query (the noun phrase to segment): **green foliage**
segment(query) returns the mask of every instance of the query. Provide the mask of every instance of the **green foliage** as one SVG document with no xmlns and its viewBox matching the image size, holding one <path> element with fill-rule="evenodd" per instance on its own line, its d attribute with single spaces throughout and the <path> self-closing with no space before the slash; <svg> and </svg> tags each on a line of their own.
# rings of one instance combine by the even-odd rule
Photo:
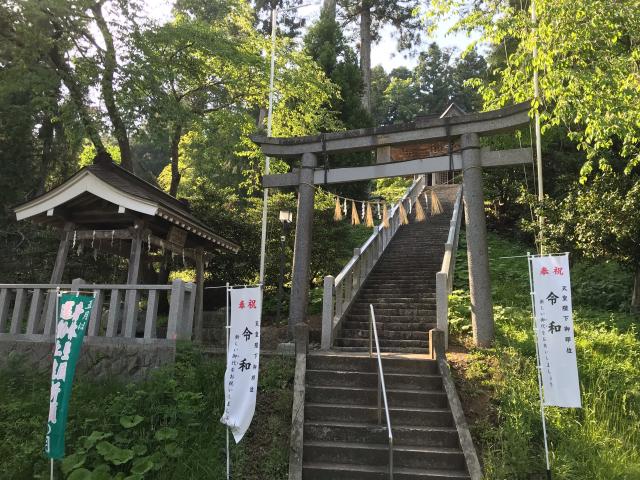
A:
<svg viewBox="0 0 640 480">
<path fill-rule="evenodd" d="M 342 31 L 341 26 L 329 10 L 324 7 L 319 19 L 309 30 L 304 39 L 306 52 L 315 60 L 325 73 L 340 90 L 340 96 L 333 99 L 329 108 L 334 111 L 340 112 L 340 118 L 344 126 L 350 129 L 372 126 L 369 115 L 362 105 L 360 98 L 362 91 L 362 77 L 354 51 L 347 43 Z"/>
<path fill-rule="evenodd" d="M 126 384 L 113 380 L 98 381 L 81 376 L 75 381 L 67 430 L 67 455 L 57 466 L 56 478 L 79 479 L 124 479 L 223 478 L 225 465 L 225 429 L 219 422 L 224 404 L 223 378 L 224 360 L 207 360 L 196 350 L 186 345 L 180 347 L 175 366 L 156 371 L 148 380 L 135 384 Z M 48 463 L 43 452 L 43 447 L 48 401 L 49 373 L 26 368 L 19 357 L 13 357 L 8 369 L 0 371 L 0 380 L 4 386 L 0 393 L 0 453 L 5 459 L 0 466 L 0 478 L 25 479 L 48 478 Z M 275 358 L 263 361 L 260 376 L 256 417 L 243 442 L 231 448 L 234 470 L 240 478 L 251 480 L 286 479 L 292 394 L 293 366 L 289 359 Z"/>
<path fill-rule="evenodd" d="M 588 174 L 596 164 L 607 165 L 606 153 L 613 147 L 617 148 L 630 167 L 637 165 L 640 160 L 638 145 L 640 118 L 640 80 L 637 74 L 640 52 L 637 33 L 640 29 L 640 4 L 635 0 L 591 0 L 578 2 L 570 0 L 539 0 L 535 3 L 538 19 L 537 29 L 533 27 L 529 10 L 530 2 L 521 3 L 489 0 L 476 2 L 471 6 L 464 0 L 433 0 L 430 5 L 430 19 L 434 29 L 439 19 L 456 16 L 460 19 L 452 29 L 460 31 L 480 31 L 479 41 L 507 53 L 506 62 L 494 66 L 494 78 L 488 84 L 474 83 L 482 91 L 486 108 L 495 108 L 514 102 L 533 99 L 533 69 L 540 70 L 541 108 L 542 119 L 546 129 L 551 126 L 564 125 L 569 129 L 569 138 L 576 142 L 594 162 L 585 166 L 584 174 Z M 538 49 L 538 59 L 534 61 L 531 54 L 535 45 Z"/>
<path fill-rule="evenodd" d="M 571 479 L 625 480 L 640 478 L 640 438 L 637 425 L 640 420 L 640 338 L 637 329 L 637 317 L 605 310 L 607 299 L 595 304 L 601 296 L 591 284 L 596 266 L 574 263 L 572 270 L 572 285 L 578 361 L 583 405 L 582 409 L 546 408 L 554 478 Z M 526 254 L 525 246 L 490 235 L 489 244 L 497 340 L 493 349 L 473 350 L 463 375 L 462 393 L 472 399 L 483 391 L 491 396 L 488 414 L 478 419 L 472 427 L 473 434 L 482 450 L 486 479 L 529 479 L 544 473 L 544 456 L 526 258 L 500 258 Z M 470 314 L 468 296 L 465 291 L 455 291 L 450 311 L 454 329 L 461 330 L 463 339 L 467 336 L 458 326 L 468 327 Z M 629 288 L 629 278 L 610 266 L 598 264 L 597 268 L 602 276 Z M 460 287 L 466 271 L 466 256 L 459 251 L 456 282 Z"/>
<path fill-rule="evenodd" d="M 375 181 L 375 188 L 372 192 L 372 197 L 380 197 L 392 205 L 399 201 L 403 197 L 407 190 L 412 184 L 412 180 L 410 179 L 399 177 L 393 178 L 379 179 Z"/>
<path fill-rule="evenodd" d="M 549 208 L 551 212 L 556 212 L 557 216 L 552 236 L 556 241 L 571 244 L 586 257 L 594 259 L 607 258 L 635 267 L 640 261 L 640 223 L 636 219 L 636 213 L 640 207 L 640 182 L 636 175 L 626 175 L 614 172 L 594 175 L 589 185 L 575 185 L 566 197 Z"/>
<path fill-rule="evenodd" d="M 478 110 L 481 106 L 481 99 L 475 89 L 467 84 L 468 80 L 488 77 L 486 61 L 474 49 L 462 55 L 457 55 L 455 49 L 442 49 L 435 43 L 431 43 L 419 55 L 415 69 L 411 71 L 403 67 L 395 69 L 387 75 L 382 67 L 375 67 L 372 73 L 372 97 L 374 102 L 372 111 L 375 123 L 380 126 L 414 121 L 417 116 L 443 113 L 452 102 L 467 111 Z"/>
</svg>

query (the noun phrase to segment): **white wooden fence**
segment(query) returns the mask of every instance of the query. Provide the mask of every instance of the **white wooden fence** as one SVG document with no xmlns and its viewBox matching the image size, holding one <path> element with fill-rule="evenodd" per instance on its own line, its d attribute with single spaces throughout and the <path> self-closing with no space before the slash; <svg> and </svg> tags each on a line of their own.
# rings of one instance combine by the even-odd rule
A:
<svg viewBox="0 0 640 480">
<path fill-rule="evenodd" d="M 79 278 L 70 284 L 55 285 L 45 284 L 0 284 L 0 337 L 8 337 L 14 335 L 28 335 L 34 340 L 50 341 L 55 332 L 56 316 L 56 289 L 85 292 L 94 295 L 95 299 L 88 326 L 87 336 L 99 336 L 109 338 L 143 338 L 147 340 L 165 338 L 171 340 L 192 338 L 196 293 L 195 284 L 176 280 L 170 285 L 103 285 L 87 284 Z M 161 291 L 165 291 L 169 294 L 170 307 L 166 325 L 159 325 L 158 316 L 158 302 Z M 144 330 L 138 328 L 138 322 L 144 320 Z"/>
</svg>

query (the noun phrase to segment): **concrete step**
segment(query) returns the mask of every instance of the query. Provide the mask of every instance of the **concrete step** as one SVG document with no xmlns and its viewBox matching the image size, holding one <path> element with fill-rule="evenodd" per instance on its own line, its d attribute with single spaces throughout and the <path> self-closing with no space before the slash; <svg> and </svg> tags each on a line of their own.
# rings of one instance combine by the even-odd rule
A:
<svg viewBox="0 0 640 480">
<path fill-rule="evenodd" d="M 425 288 L 435 288 L 435 277 L 438 270 L 434 270 L 434 272 L 423 275 L 415 275 L 412 273 L 386 273 L 382 272 L 380 273 L 373 271 L 367 278 L 367 284 L 371 284 L 370 282 L 380 283 L 387 282 L 391 282 L 395 285 L 405 286 L 419 285 Z"/>
<path fill-rule="evenodd" d="M 435 316 L 432 316 L 431 321 L 418 321 L 411 317 L 407 319 L 403 318 L 396 322 L 387 322 L 381 323 L 377 322 L 377 329 L 379 334 L 391 331 L 403 331 L 407 330 L 414 331 L 428 332 L 432 329 L 436 328 Z M 341 326 L 345 330 L 364 330 L 369 331 L 369 321 L 351 320 L 347 317 Z"/>
<path fill-rule="evenodd" d="M 358 291 L 358 295 L 367 293 L 372 294 L 382 294 L 387 296 L 392 295 L 399 297 L 410 297 L 423 296 L 426 298 L 435 298 L 435 281 L 433 285 L 428 285 L 421 283 L 421 280 L 417 279 L 413 281 L 415 283 L 398 284 L 388 278 L 384 283 L 381 281 L 369 281 Z"/>
<path fill-rule="evenodd" d="M 444 410 L 429 412 L 425 409 L 417 409 L 397 410 L 391 409 L 390 414 L 394 439 L 395 444 L 409 446 L 428 446 L 452 448 L 459 446 L 458 435 L 450 412 Z M 367 413 L 372 419 L 366 423 L 358 420 L 364 415 L 360 412 L 366 410 L 344 405 L 345 409 L 350 408 L 354 415 L 353 421 L 347 421 L 329 418 L 320 420 L 311 418 L 306 421 L 304 427 L 304 442 L 314 441 L 376 443 L 386 443 L 388 439 L 386 424 L 377 425 L 377 408 L 370 408 Z M 326 413 L 328 418 L 337 414 L 316 409 L 314 404 L 310 404 L 310 417 Z M 411 423 L 411 414 L 416 418 L 416 422 Z M 382 412 L 382 422 L 386 421 Z M 305 416 L 307 415 L 305 406 Z"/>
<path fill-rule="evenodd" d="M 381 346 L 380 349 L 381 353 L 410 354 L 421 354 L 425 355 L 429 353 L 429 349 L 428 346 L 414 347 Z M 354 346 L 334 346 L 336 351 L 342 354 L 361 353 L 365 353 L 369 351 L 368 347 Z"/>
<path fill-rule="evenodd" d="M 409 319 L 414 319 L 420 321 L 427 317 L 433 317 L 435 310 L 435 302 L 432 309 L 430 304 L 425 303 L 414 309 L 406 308 L 382 308 L 388 306 L 383 302 L 379 303 L 380 307 L 376 308 L 376 303 L 357 303 L 352 307 L 355 311 L 348 310 L 347 320 L 353 322 L 366 322 L 370 320 L 371 316 L 371 310 L 370 305 L 373 305 L 373 311 L 376 317 L 376 323 L 392 323 L 396 320 L 400 322 Z M 383 313 L 383 311 L 401 311 L 404 313 Z"/>
<path fill-rule="evenodd" d="M 334 422 L 348 424 L 358 424 L 369 425 L 380 428 L 377 424 L 378 420 L 378 405 L 361 406 L 342 403 L 337 404 L 309 402 L 305 404 L 305 419 L 309 422 Z M 447 408 L 399 407 L 389 407 L 389 414 L 395 435 L 396 429 L 402 427 L 414 428 L 433 427 L 453 427 L 453 419 L 450 412 Z M 413 445 L 424 445 L 428 440 L 416 432 L 414 444 L 411 439 L 406 441 Z M 367 440 L 368 436 L 364 433 L 363 440 L 357 441 L 370 441 L 375 443 L 375 440 Z M 382 423 L 385 417 L 384 406 L 382 406 Z M 406 432 L 402 435 L 409 436 L 414 434 Z M 311 432 L 309 438 L 314 438 Z"/>
<path fill-rule="evenodd" d="M 377 388 L 378 382 L 378 376 L 377 372 L 360 372 L 336 370 L 313 370 L 307 369 L 306 374 L 306 381 L 308 386 L 332 386 L 366 388 Z M 384 375 L 386 387 L 390 389 L 417 389 L 437 391 L 442 391 L 442 379 L 440 375 L 408 374 L 386 373 Z"/>
<path fill-rule="evenodd" d="M 304 443 L 304 451 L 303 462 L 312 463 L 332 463 L 377 466 L 387 466 L 389 459 L 389 445 L 382 443 L 371 444 L 363 443 L 314 441 Z M 431 469 L 454 470 L 463 470 L 465 466 L 464 456 L 461 450 L 456 448 L 406 446 L 394 444 L 393 453 L 393 460 L 394 468 L 409 468 L 425 470 Z"/>
<path fill-rule="evenodd" d="M 381 260 L 383 261 L 369 274 L 378 276 L 387 275 L 397 275 L 399 280 L 416 278 L 421 280 L 421 282 L 426 282 L 435 283 L 435 274 L 441 269 L 441 265 L 434 265 L 427 268 L 424 268 L 413 266 L 409 263 L 405 265 L 398 265 L 392 260 Z"/>
<path fill-rule="evenodd" d="M 374 305 L 374 312 L 378 309 L 400 309 L 414 311 L 420 311 L 422 310 L 431 311 L 436 304 L 436 300 L 427 298 L 428 299 L 400 297 L 390 297 L 367 295 L 365 295 L 356 299 L 352 308 L 364 306 L 366 310 L 370 305 Z M 367 309 L 367 313 L 371 312 Z"/>
<path fill-rule="evenodd" d="M 387 349 L 398 349 L 397 351 L 404 351 L 400 349 L 424 349 L 425 354 L 428 349 L 428 336 L 423 340 L 395 340 L 379 339 L 379 344 L 382 351 L 395 351 L 397 350 L 384 350 Z M 362 338 L 356 338 L 340 337 L 334 340 L 337 347 L 355 347 L 366 348 L 368 352 L 369 344 L 369 340 Z"/>
<path fill-rule="evenodd" d="M 422 308 L 409 306 L 405 305 L 401 306 L 395 306 L 385 303 L 376 304 L 372 302 L 372 303 L 355 302 L 352 306 L 349 311 L 350 314 L 359 315 L 370 315 L 370 305 L 374 305 L 374 313 L 376 314 L 376 318 L 380 316 L 420 317 L 432 316 L 433 312 L 432 308 Z"/>
<path fill-rule="evenodd" d="M 378 335 L 379 341 L 394 340 L 407 340 L 428 341 L 428 332 L 425 330 L 412 330 L 408 329 L 402 330 L 388 330 L 378 329 Z M 360 339 L 360 338 L 369 339 L 370 333 L 368 329 L 342 329 L 341 338 Z"/>
<path fill-rule="evenodd" d="M 376 466 L 354 465 L 330 463 L 307 463 L 303 465 L 303 480 L 388 480 L 389 476 L 389 472 L 388 467 Z M 424 470 L 404 468 L 394 468 L 394 480 L 467 480 L 471 478 L 465 472 L 449 470 Z"/>
<path fill-rule="evenodd" d="M 336 354 L 310 353 L 307 357 L 307 369 L 312 370 L 320 370 L 324 369 L 331 370 L 367 372 L 377 373 L 377 360 L 366 355 L 357 356 Z M 414 359 L 396 358 L 384 356 L 382 358 L 383 368 L 385 373 L 419 374 L 430 375 L 439 375 L 438 366 L 436 360 L 426 359 L 422 359 L 418 360 Z"/>
<path fill-rule="evenodd" d="M 387 303 L 391 303 L 396 304 L 392 307 L 386 307 L 391 308 L 420 309 L 431 310 L 431 308 L 436 302 L 435 298 L 422 298 L 422 296 L 411 297 L 396 295 L 388 295 L 382 294 L 378 295 L 367 293 L 360 295 L 359 294 L 353 305 L 372 304 L 374 309 L 377 305 L 381 305 Z"/>
<path fill-rule="evenodd" d="M 350 404 L 365 406 L 377 406 L 378 392 L 377 388 L 363 388 L 328 386 L 313 386 L 307 385 L 305 393 L 305 401 L 313 403 Z M 391 389 L 387 388 L 387 398 L 390 406 L 397 408 L 411 407 L 426 408 L 445 408 L 449 405 L 444 391 L 427 391 L 411 389 Z"/>
</svg>

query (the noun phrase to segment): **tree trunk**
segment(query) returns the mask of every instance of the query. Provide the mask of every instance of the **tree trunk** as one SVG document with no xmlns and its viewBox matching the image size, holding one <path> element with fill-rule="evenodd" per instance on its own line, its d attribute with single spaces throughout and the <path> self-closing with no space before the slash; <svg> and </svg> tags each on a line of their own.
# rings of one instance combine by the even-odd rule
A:
<svg viewBox="0 0 640 480">
<path fill-rule="evenodd" d="M 360 16 L 360 67 L 362 72 L 363 84 L 362 104 L 365 110 L 370 113 L 371 111 L 371 50 L 372 38 L 371 25 L 372 21 L 371 14 L 371 6 L 368 0 L 362 0 L 362 8 Z"/>
<path fill-rule="evenodd" d="M 635 266 L 634 283 L 631 306 L 635 310 L 640 310 L 640 264 Z"/>
<path fill-rule="evenodd" d="M 324 0 L 323 8 L 325 12 L 330 13 L 331 19 L 335 21 L 336 17 L 336 0 Z"/>
<path fill-rule="evenodd" d="M 81 87 L 59 49 L 55 42 L 49 51 L 49 57 L 59 76 L 68 90 L 69 95 L 77 110 L 87 136 L 95 146 L 98 156 L 108 154 L 102 142 L 97 126 L 89 113 L 89 111 L 85 102 L 84 93 Z"/>
<path fill-rule="evenodd" d="M 181 125 L 177 125 L 174 130 L 171 141 L 171 180 L 169 194 L 175 197 L 177 194 L 181 178 L 181 175 L 179 169 L 179 146 L 182 134 L 182 129 Z"/>
<path fill-rule="evenodd" d="M 102 2 L 91 7 L 99 29 L 104 39 L 106 48 L 104 56 L 104 62 L 101 83 L 101 89 L 109 118 L 113 127 L 113 132 L 118 143 L 121 155 L 121 166 L 126 169 L 133 172 L 133 165 L 131 155 L 131 150 L 127 130 L 121 116 L 116 103 L 114 91 L 114 74 L 117 67 L 117 61 L 113 38 L 102 13 Z"/>
<path fill-rule="evenodd" d="M 42 143 L 42 149 L 40 170 L 40 174 L 38 180 L 37 195 L 42 195 L 45 191 L 46 181 L 50 167 L 53 162 L 54 125 L 51 114 L 47 113 L 42 120 L 42 124 L 39 130 L 38 135 Z"/>
</svg>

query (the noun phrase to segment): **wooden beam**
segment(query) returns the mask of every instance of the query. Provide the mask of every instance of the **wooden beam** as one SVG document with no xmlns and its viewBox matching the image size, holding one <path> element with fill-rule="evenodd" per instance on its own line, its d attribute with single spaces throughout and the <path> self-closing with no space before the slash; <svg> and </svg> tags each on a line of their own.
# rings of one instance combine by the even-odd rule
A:
<svg viewBox="0 0 640 480">
<path fill-rule="evenodd" d="M 366 166 L 329 169 L 326 173 L 326 184 L 344 183 L 381 178 L 406 176 L 447 171 L 450 169 L 450 156 L 440 156 L 423 159 Z M 483 167 L 492 167 L 530 163 L 532 152 L 530 148 L 498 151 L 490 151 L 484 148 L 481 154 Z M 299 170 L 293 172 L 279 175 L 268 175 L 263 177 L 263 186 L 271 188 L 294 186 L 299 185 Z M 314 175 L 314 183 L 320 185 L 325 184 L 325 170 L 315 170 Z M 453 156 L 453 170 L 462 170 L 462 156 L 456 152 Z"/>
<path fill-rule="evenodd" d="M 67 257 L 72 236 L 72 231 L 74 227 L 74 224 L 67 222 L 64 227 L 64 231 L 62 234 L 62 238 L 60 242 L 56 258 L 50 281 L 51 284 L 57 284 L 61 282 Z"/>
<path fill-rule="evenodd" d="M 464 134 L 471 133 L 486 135 L 511 131 L 529 124 L 529 101 L 520 104 L 494 111 L 470 114 L 444 118 L 433 118 L 402 125 L 355 130 L 305 137 L 277 138 L 254 135 L 251 139 L 260 146 L 264 154 L 273 157 L 286 157 L 299 156 L 305 153 L 338 153 L 373 150 L 386 146 L 392 146 L 458 137 Z"/>
</svg>

